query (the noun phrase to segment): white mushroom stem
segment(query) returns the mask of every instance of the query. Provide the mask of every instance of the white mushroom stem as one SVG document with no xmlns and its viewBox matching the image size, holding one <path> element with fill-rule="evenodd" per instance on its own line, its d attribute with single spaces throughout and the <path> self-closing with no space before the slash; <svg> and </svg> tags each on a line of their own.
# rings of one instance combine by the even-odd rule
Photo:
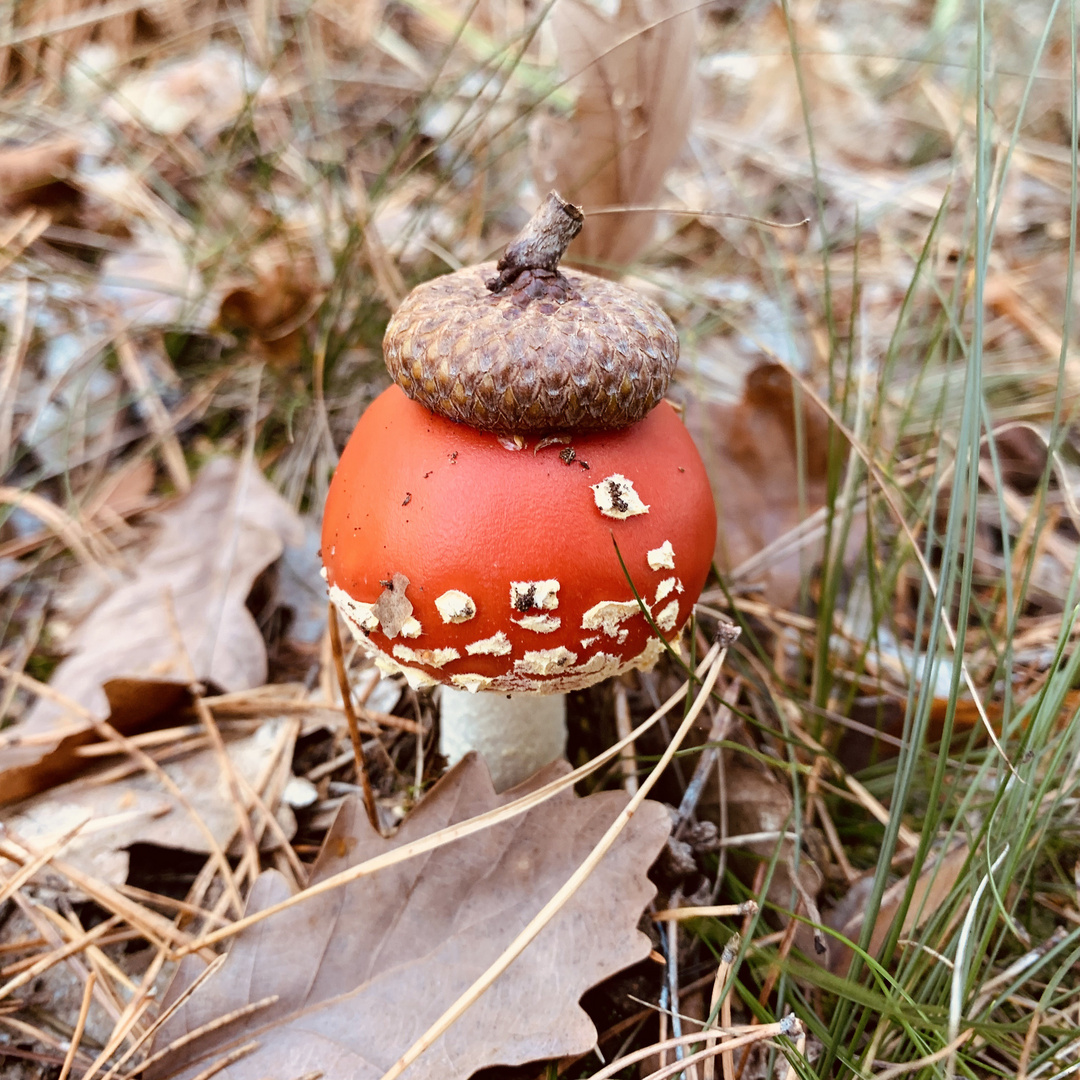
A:
<svg viewBox="0 0 1080 1080">
<path fill-rule="evenodd" d="M 567 736 L 565 694 L 503 694 L 492 692 L 475 693 L 444 686 L 441 690 L 440 723 L 441 728 L 440 751 L 452 765 L 470 751 L 476 750 L 487 763 L 496 791 L 501 792 L 527 779 L 543 766 L 565 754 Z"/>
</svg>

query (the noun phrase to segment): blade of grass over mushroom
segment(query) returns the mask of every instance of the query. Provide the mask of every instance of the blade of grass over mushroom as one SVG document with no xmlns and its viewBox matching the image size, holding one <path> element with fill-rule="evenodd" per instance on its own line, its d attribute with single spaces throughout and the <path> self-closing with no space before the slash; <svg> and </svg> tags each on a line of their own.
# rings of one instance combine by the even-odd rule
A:
<svg viewBox="0 0 1080 1080">
<path fill-rule="evenodd" d="M 663 635 L 650 610 L 644 602 L 634 583 L 621 553 L 613 530 L 611 530 L 611 538 L 622 572 L 642 615 L 652 631 L 654 636 L 661 644 L 665 652 L 688 679 L 691 693 L 695 682 L 694 663 L 688 664 Z M 694 626 L 696 625 L 691 616 L 691 647 L 694 647 Z"/>
</svg>

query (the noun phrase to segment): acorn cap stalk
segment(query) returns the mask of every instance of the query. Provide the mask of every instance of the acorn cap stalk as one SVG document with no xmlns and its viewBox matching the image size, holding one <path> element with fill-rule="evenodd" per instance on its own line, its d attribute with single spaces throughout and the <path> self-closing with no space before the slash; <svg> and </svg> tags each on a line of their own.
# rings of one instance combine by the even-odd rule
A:
<svg viewBox="0 0 1080 1080">
<path fill-rule="evenodd" d="M 558 264 L 572 241 L 580 232 L 584 223 L 584 216 L 580 208 L 566 201 L 552 190 L 537 211 L 514 240 L 506 248 L 504 254 L 497 264 L 498 276 L 487 281 L 487 288 L 494 293 L 500 293 L 526 270 L 544 270 L 558 274 Z"/>
<path fill-rule="evenodd" d="M 384 336 L 384 354 L 388 370 L 407 395 L 437 414 L 478 429 L 510 435 L 544 434 L 621 429 L 641 420 L 665 395 L 678 358 L 678 339 L 670 319 L 657 305 L 626 286 L 576 270 L 559 271 L 559 261 L 583 222 L 581 211 L 552 192 L 496 265 L 488 263 L 441 276 L 414 288 L 395 312 Z"/>
</svg>

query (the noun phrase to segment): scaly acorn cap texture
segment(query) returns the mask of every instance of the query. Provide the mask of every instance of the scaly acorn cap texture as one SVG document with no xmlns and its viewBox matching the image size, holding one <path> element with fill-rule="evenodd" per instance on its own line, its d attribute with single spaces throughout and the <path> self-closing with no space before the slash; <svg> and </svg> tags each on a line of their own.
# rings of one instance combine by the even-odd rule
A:
<svg viewBox="0 0 1080 1080">
<path fill-rule="evenodd" d="M 403 301 L 389 323 L 383 345 L 387 368 L 406 394 L 435 413 L 478 429 L 508 434 L 619 429 L 639 421 L 664 397 L 678 359 L 678 339 L 670 319 L 657 305 L 620 284 L 582 272 L 558 270 L 559 259 L 584 222 L 581 211 L 552 192 L 499 262 L 466 268 L 417 286 Z"/>
</svg>

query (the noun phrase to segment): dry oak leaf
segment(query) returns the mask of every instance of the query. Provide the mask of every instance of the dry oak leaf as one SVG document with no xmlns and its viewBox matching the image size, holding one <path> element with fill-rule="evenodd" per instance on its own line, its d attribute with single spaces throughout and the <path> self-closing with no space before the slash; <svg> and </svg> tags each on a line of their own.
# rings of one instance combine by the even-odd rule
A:
<svg viewBox="0 0 1080 1080">
<path fill-rule="evenodd" d="M 217 321 L 228 330 L 244 332 L 250 336 L 250 345 L 272 362 L 280 366 L 300 364 L 305 337 L 303 329 L 314 314 L 322 289 L 314 255 L 295 244 L 265 243 L 250 256 L 246 277 L 228 285 L 221 302 Z"/>
<path fill-rule="evenodd" d="M 959 842 L 931 857 L 923 867 L 912 887 L 910 873 L 888 887 L 881 899 L 870 940 L 865 948 L 870 956 L 877 958 L 903 907 L 904 913 L 901 935 L 905 937 L 928 921 L 939 909 L 956 884 L 970 857 L 971 851 L 967 844 Z M 826 919 L 827 923 L 849 941 L 858 941 L 862 933 L 868 900 L 872 890 L 876 871 L 866 871 L 855 881 Z M 844 945 L 834 946 L 827 964 L 835 974 L 846 972 L 852 956 L 852 950 Z"/>
<path fill-rule="evenodd" d="M 193 56 L 154 66 L 131 76 L 104 105 L 104 114 L 116 125 L 132 125 L 169 138 L 186 133 L 199 143 L 205 143 L 218 133 L 232 127 L 245 109 L 258 107 L 273 86 L 240 52 L 216 41 Z"/>
<path fill-rule="evenodd" d="M 693 0 L 623 0 L 611 15 L 590 0 L 560 0 L 553 8 L 551 23 L 561 66 L 577 96 L 572 117 L 544 117 L 533 130 L 534 172 L 541 190 L 553 187 L 569 200 L 589 208 L 651 204 L 658 196 L 666 174 L 683 147 L 690 125 L 696 73 L 698 22 Z M 633 261 L 652 237 L 656 218 L 651 212 L 590 216 L 570 251 L 571 257 L 623 266 Z"/>
<path fill-rule="evenodd" d="M 133 573 L 99 602 L 68 639 L 70 654 L 55 670 L 49 685 L 99 719 L 108 719 L 125 732 L 179 702 L 189 681 L 189 663 L 198 679 L 229 691 L 251 689 L 267 681 L 267 656 L 261 633 L 245 603 L 254 580 L 290 546 L 302 543 L 304 532 L 296 514 L 255 467 L 222 457 L 206 464 L 188 494 L 157 516 L 162 527 L 150 546 L 135 563 Z M 92 737 L 93 724 L 56 702 L 42 697 L 16 727 L 0 734 L 0 805 L 17 800 L 57 782 L 71 770 L 74 747 Z"/>
<path fill-rule="evenodd" d="M 146 1071 L 146 1080 L 190 1079 L 222 1056 L 254 1040 L 258 1049 L 215 1074 L 219 1080 L 284 1080 L 318 1071 L 325 1080 L 377 1080 L 487 968 L 577 868 L 627 803 L 623 792 L 604 792 L 581 799 L 566 790 L 525 813 L 311 899 L 240 932 L 224 965 L 164 1023 L 152 1046 L 155 1051 L 233 1010 L 276 994 L 279 1000 L 246 1018 L 197 1038 Z M 577 1000 L 589 987 L 649 954 L 649 939 L 635 928 L 655 890 L 645 874 L 669 835 L 670 821 L 664 806 L 645 801 L 593 874 L 492 987 L 404 1074 L 406 1080 L 463 1080 L 478 1069 L 587 1052 L 598 1035 Z M 312 884 L 390 850 L 496 807 L 565 771 L 565 763 L 548 767 L 522 787 L 496 796 L 485 766 L 470 754 L 437 784 L 389 841 L 374 834 L 358 801 L 344 803 L 313 870 Z M 269 870 L 256 881 L 247 909 L 252 913 L 288 897 L 283 877 Z M 166 1009 L 205 967 L 202 959 L 186 958 L 162 1005 Z"/>
<path fill-rule="evenodd" d="M 130 327 L 147 328 L 159 327 L 203 329 L 211 324 L 219 300 L 204 281 L 192 258 L 189 247 L 180 239 L 163 231 L 156 234 L 140 228 L 133 244 L 110 254 L 103 260 L 96 292 L 104 304 Z"/>
</svg>

